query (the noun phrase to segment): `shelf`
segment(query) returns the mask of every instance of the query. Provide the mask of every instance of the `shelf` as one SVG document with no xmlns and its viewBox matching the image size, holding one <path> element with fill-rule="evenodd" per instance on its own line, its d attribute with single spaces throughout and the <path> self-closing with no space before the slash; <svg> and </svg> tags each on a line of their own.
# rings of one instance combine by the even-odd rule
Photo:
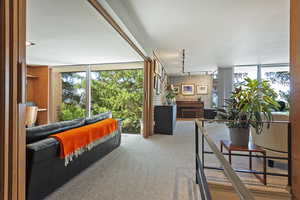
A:
<svg viewBox="0 0 300 200">
<path fill-rule="evenodd" d="M 32 74 L 27 74 L 26 77 L 29 78 L 38 78 L 38 76 L 30 75 Z"/>
<path fill-rule="evenodd" d="M 47 109 L 39 108 L 38 111 L 39 112 L 47 111 Z"/>
</svg>

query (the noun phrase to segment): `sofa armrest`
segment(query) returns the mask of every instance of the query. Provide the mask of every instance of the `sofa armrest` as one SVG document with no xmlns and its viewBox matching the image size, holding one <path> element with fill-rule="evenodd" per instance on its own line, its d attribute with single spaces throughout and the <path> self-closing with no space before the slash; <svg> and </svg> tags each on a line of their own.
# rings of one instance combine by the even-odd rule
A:
<svg viewBox="0 0 300 200">
<path fill-rule="evenodd" d="M 118 118 L 116 118 L 116 119 L 118 123 L 118 128 L 121 135 L 122 132 L 122 119 Z"/>
<path fill-rule="evenodd" d="M 56 139 L 52 138 L 47 138 L 27 145 L 26 150 L 27 148 L 27 156 L 29 161 L 34 163 L 42 161 L 51 158 L 49 157 L 54 157 L 59 155 L 59 143 Z"/>
</svg>

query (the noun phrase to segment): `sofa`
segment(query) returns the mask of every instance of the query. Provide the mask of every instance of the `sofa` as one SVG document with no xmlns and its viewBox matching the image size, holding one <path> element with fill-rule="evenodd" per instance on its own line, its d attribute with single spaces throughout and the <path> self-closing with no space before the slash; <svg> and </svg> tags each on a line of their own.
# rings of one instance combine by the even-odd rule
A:
<svg viewBox="0 0 300 200">
<path fill-rule="evenodd" d="M 54 123 L 50 124 L 26 129 L 26 143 L 27 141 L 26 150 L 27 155 L 26 184 L 26 200 L 40 200 L 45 198 L 49 194 L 67 182 L 75 176 L 95 162 L 102 158 L 120 145 L 121 139 L 121 121 L 118 119 L 118 130 L 102 139 L 99 145 L 98 145 L 89 151 L 84 153 L 65 166 L 65 161 L 59 157 L 60 149 L 60 144 L 55 138 L 49 138 L 50 135 L 95 123 L 104 119 L 111 118 L 111 113 L 107 112 L 90 118 L 79 119 Z"/>
<path fill-rule="evenodd" d="M 251 134 L 253 141 L 253 143 L 259 146 L 264 148 L 266 151 L 268 156 L 285 157 L 287 157 L 288 149 L 288 123 L 271 123 L 269 128 L 265 125 L 261 134 L 256 134 L 255 130 L 251 127 Z M 272 112 L 273 121 L 284 121 L 288 122 L 289 120 L 289 113 L 287 112 Z M 275 160 L 269 159 L 268 162 L 270 167 L 272 167 L 275 161 L 279 163 L 285 163 L 288 161 L 280 160 Z"/>
</svg>

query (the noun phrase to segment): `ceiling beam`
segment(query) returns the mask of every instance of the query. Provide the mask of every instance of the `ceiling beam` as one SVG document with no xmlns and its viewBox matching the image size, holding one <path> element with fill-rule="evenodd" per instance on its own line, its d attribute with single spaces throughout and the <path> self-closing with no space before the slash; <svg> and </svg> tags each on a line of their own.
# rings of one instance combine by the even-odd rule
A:
<svg viewBox="0 0 300 200">
<path fill-rule="evenodd" d="M 143 52 L 130 38 L 120 26 L 107 11 L 97 0 L 88 0 L 89 3 L 97 10 L 99 14 L 101 14 L 108 23 L 112 26 L 129 45 L 146 61 L 150 59 L 143 53 Z"/>
</svg>

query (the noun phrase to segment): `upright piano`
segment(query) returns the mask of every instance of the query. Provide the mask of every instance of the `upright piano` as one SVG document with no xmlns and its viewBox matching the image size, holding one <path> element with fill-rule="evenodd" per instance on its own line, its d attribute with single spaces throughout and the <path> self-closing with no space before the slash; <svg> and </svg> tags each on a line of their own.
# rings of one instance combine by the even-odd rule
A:
<svg viewBox="0 0 300 200">
<path fill-rule="evenodd" d="M 177 118 L 203 118 L 204 116 L 204 104 L 203 102 L 195 101 L 176 101 L 177 107 Z"/>
</svg>

